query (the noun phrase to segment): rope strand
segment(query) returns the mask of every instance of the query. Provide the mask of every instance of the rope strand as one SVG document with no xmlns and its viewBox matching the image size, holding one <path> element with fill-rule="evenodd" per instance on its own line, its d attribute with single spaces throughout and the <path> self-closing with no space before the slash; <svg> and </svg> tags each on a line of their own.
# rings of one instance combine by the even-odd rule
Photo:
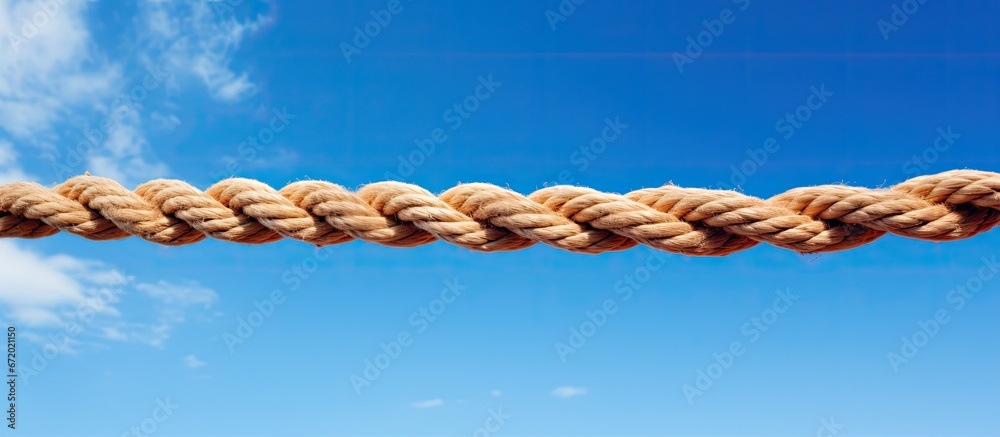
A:
<svg viewBox="0 0 1000 437">
<path fill-rule="evenodd" d="M 674 253 L 717 257 L 749 248 L 762 242 L 803 253 L 840 251 L 868 243 L 887 233 L 931 241 L 948 241 L 968 238 L 993 228 L 1000 220 L 1000 173 L 958 170 L 911 179 L 885 190 L 833 185 L 796 188 L 765 200 L 733 191 L 684 188 L 670 185 L 618 195 L 575 186 L 555 186 L 539 190 L 527 196 L 489 184 L 460 184 L 437 196 L 420 187 L 400 182 L 377 182 L 353 192 L 326 181 L 298 181 L 278 190 L 252 179 L 226 179 L 202 191 L 182 181 L 161 179 L 142 184 L 132 192 L 111 179 L 86 175 L 74 177 L 53 188 L 23 182 L 0 185 L 0 238 L 41 238 L 63 231 L 94 240 L 115 240 L 133 235 L 162 245 L 187 245 L 209 238 L 247 244 L 262 244 L 288 238 L 322 246 L 347 242 L 356 239 L 394 247 L 412 247 L 440 240 L 473 250 L 488 252 L 518 250 L 540 243 L 573 252 L 596 253 L 626 249 L 641 244 Z"/>
</svg>

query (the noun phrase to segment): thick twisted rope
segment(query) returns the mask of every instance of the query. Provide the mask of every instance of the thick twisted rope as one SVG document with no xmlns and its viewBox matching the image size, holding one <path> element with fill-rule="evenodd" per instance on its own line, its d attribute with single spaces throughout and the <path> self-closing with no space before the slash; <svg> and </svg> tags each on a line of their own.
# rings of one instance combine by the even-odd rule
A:
<svg viewBox="0 0 1000 437">
<path fill-rule="evenodd" d="M 437 196 L 418 186 L 397 182 L 374 182 L 354 192 L 324 181 L 297 181 L 277 191 L 261 182 L 244 179 L 226 179 L 203 191 L 179 180 L 153 180 L 131 191 L 112 180 L 88 175 L 75 177 L 51 189 L 35 183 L 14 183 L 0 186 L 0 237 L 40 238 L 62 231 L 95 240 L 121 239 L 132 235 L 163 245 L 186 245 L 208 238 L 258 245 L 289 237 L 317 245 L 331 245 L 358 239 L 388 246 L 411 247 L 441 240 L 473 250 L 490 252 L 522 249 L 539 242 L 570 251 L 592 253 L 620 250 L 643 244 L 669 252 L 691 255 L 726 255 L 763 242 L 804 253 L 832 252 L 855 247 L 875 240 L 886 233 L 933 241 L 965 239 L 993 228 L 1000 220 L 1000 173 L 958 170 L 911 179 L 888 189 L 870 189 L 836 185 L 796 188 L 766 200 L 731 191 L 684 188 L 671 185 L 634 191 L 624 195 L 605 193 L 582 187 L 554 186 L 524 195 L 489 184 L 461 184 Z"/>
</svg>

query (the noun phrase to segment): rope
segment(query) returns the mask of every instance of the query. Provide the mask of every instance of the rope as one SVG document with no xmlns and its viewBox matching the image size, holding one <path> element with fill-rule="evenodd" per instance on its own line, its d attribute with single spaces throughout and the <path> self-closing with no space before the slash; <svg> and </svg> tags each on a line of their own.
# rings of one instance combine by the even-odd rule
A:
<svg viewBox="0 0 1000 437">
<path fill-rule="evenodd" d="M 256 180 L 226 179 L 203 191 L 179 180 L 153 180 L 131 191 L 110 179 L 88 175 L 74 177 L 53 188 L 25 182 L 0 185 L 0 237 L 41 238 L 63 231 L 94 240 L 116 240 L 132 235 L 163 245 L 188 245 L 208 238 L 257 245 L 288 237 L 321 246 L 361 240 L 394 247 L 412 247 L 441 240 L 469 249 L 488 252 L 523 249 L 539 242 L 573 252 L 594 253 L 627 249 L 641 243 L 665 251 L 690 255 L 726 255 L 763 242 L 804 253 L 833 252 L 863 245 L 888 233 L 936 242 L 968 238 L 993 228 L 1000 220 L 1000 173 L 957 170 L 911 179 L 888 189 L 870 189 L 836 185 L 796 188 L 766 200 L 731 191 L 684 188 L 671 185 L 634 191 L 621 196 L 582 187 L 554 186 L 525 195 L 484 183 L 460 184 L 437 196 L 418 186 L 397 182 L 374 182 L 354 192 L 325 181 L 299 181 L 276 190 Z"/>
</svg>

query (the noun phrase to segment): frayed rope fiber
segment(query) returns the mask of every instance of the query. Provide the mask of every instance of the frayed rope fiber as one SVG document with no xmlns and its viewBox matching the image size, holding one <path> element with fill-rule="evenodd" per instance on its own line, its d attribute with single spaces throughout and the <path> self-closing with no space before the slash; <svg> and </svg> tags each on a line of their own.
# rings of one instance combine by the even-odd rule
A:
<svg viewBox="0 0 1000 437">
<path fill-rule="evenodd" d="M 618 195 L 575 186 L 552 186 L 525 195 L 493 185 L 480 183 L 460 184 L 437 196 L 420 187 L 400 182 L 374 182 L 354 192 L 325 181 L 299 181 L 276 190 L 256 180 L 226 179 L 203 191 L 179 180 L 153 180 L 131 191 L 113 180 L 89 175 L 77 176 L 53 188 L 25 182 L 0 185 L 0 237 L 37 238 L 66 232 L 94 240 L 120 239 L 132 235 L 163 245 L 186 245 L 210 238 L 240 243 L 261 244 L 289 237 L 323 247 L 357 239 L 393 247 L 412 247 L 440 240 L 473 250 L 489 252 L 523 249 L 539 242 L 572 252 L 597 253 L 627 249 L 639 244 L 674 253 L 717 257 L 749 248 L 763 242 L 803 253 L 840 251 L 868 243 L 887 233 L 933 241 L 962 240 L 993 228 L 1000 220 L 1000 173 L 956 170 L 914 178 L 885 190 L 836 185 L 796 188 L 765 200 L 733 191 L 685 188 L 669 185 Z"/>
</svg>

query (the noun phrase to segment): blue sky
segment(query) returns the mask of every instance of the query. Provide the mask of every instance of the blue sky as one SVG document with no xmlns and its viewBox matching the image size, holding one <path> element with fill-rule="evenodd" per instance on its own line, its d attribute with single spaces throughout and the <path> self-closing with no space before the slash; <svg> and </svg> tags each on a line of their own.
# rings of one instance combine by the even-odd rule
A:
<svg viewBox="0 0 1000 437">
<path fill-rule="evenodd" d="M 694 258 L 637 248 L 593 257 L 540 246 L 512 253 L 479 254 L 442 243 L 400 250 L 357 241 L 320 250 L 291 240 L 253 247 L 209 240 L 189 247 L 164 248 L 136 239 L 97 243 L 64 234 L 38 240 L 0 240 L 0 319 L 19 332 L 18 432 L 28 435 L 278 436 L 285 435 L 988 435 L 997 428 L 998 387 L 997 233 L 989 232 L 967 241 L 937 244 L 889 236 L 851 251 L 815 256 L 762 245 L 724 258 Z M 279 187 L 300 179 L 324 179 L 349 187 L 396 178 L 440 192 L 461 182 L 489 182 L 525 193 L 560 182 L 622 193 L 671 182 L 690 187 L 734 188 L 764 198 L 796 186 L 837 183 L 876 187 L 952 168 L 1000 171 L 1000 67 L 997 5 L 869 1 L 770 3 L 743 0 L 663 2 L 542 1 L 466 2 L 357 1 L 261 3 L 249 2 L 0 2 L 0 183 L 28 180 L 50 185 L 86 171 L 134 186 L 152 178 L 179 178 L 204 189 L 223 176 L 248 177 Z"/>
</svg>

